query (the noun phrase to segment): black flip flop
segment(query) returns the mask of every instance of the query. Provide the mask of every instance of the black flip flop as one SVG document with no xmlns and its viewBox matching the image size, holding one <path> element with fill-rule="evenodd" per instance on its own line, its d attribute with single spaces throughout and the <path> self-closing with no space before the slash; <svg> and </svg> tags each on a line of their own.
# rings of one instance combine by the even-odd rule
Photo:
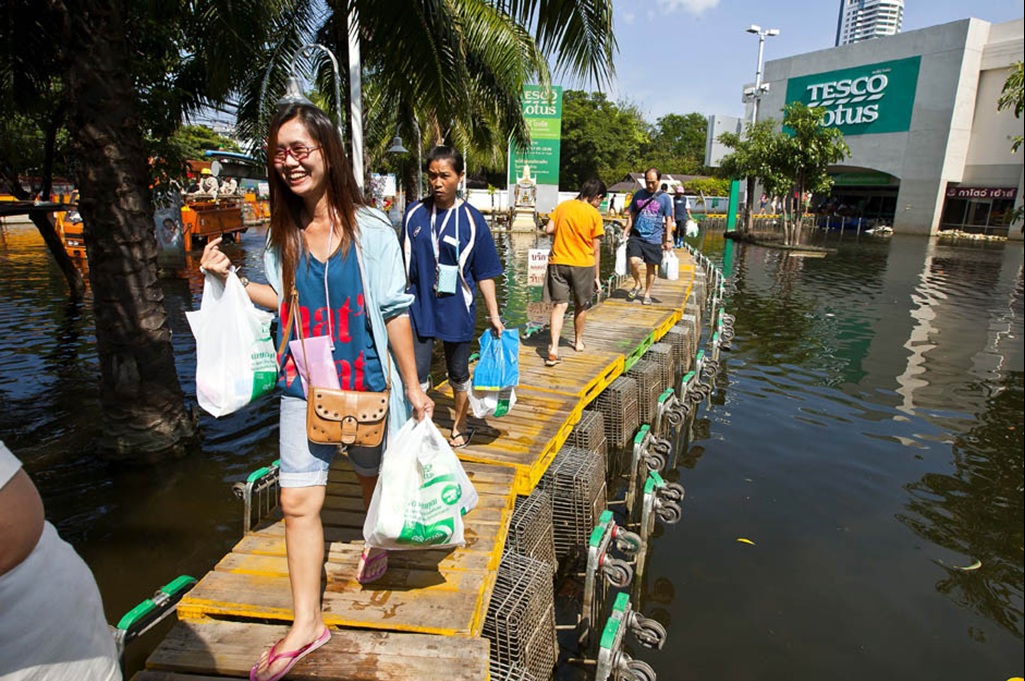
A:
<svg viewBox="0 0 1025 681">
<path fill-rule="evenodd" d="M 460 433 L 453 433 L 452 437 L 449 440 L 449 446 L 453 449 L 463 448 L 469 445 L 475 432 L 475 428 L 470 428 Z M 453 444 L 452 441 L 460 437 L 463 441 L 462 444 Z"/>
</svg>

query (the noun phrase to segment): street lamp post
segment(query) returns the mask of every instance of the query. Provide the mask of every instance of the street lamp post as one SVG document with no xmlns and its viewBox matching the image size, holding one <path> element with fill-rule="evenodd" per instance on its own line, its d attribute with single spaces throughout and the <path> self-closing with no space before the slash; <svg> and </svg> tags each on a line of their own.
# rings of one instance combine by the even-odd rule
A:
<svg viewBox="0 0 1025 681">
<path fill-rule="evenodd" d="M 421 200 L 422 196 L 422 162 L 421 157 L 422 153 L 421 148 L 422 148 L 421 135 L 418 123 L 414 117 L 413 121 L 416 138 L 417 164 L 417 171 L 416 176 L 417 180 L 416 197 L 417 201 Z M 393 137 L 390 148 L 386 151 L 389 153 L 404 154 L 409 152 L 402 144 L 401 136 L 397 134 Z"/>
<path fill-rule="evenodd" d="M 768 84 L 762 84 L 763 66 L 764 44 L 766 36 L 777 36 L 781 32 L 777 29 L 763 29 L 757 25 L 751 25 L 745 31 L 759 36 L 759 44 L 755 84 L 753 89 L 746 92 L 750 97 L 752 104 L 751 124 L 756 123 L 760 98 L 769 89 Z"/>
</svg>

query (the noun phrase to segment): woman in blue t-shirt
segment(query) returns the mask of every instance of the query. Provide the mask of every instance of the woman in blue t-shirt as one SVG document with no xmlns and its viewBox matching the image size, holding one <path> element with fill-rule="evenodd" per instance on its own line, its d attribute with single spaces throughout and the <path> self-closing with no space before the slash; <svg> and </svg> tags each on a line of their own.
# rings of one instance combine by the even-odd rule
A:
<svg viewBox="0 0 1025 681">
<path fill-rule="evenodd" d="M 336 129 L 325 113 L 309 104 L 287 106 L 272 121 L 268 136 L 268 174 L 272 212 L 264 264 L 269 285 L 242 280 L 250 299 L 259 306 L 278 311 L 282 321 L 289 319 L 292 287 L 299 293 L 290 338 L 329 337 L 331 357 L 342 390 L 381 391 L 390 383 L 387 436 L 392 437 L 408 418 L 410 406 L 417 419 L 430 416 L 434 404 L 419 386 L 408 309 L 414 298 L 406 293 L 401 253 L 395 233 L 384 215 L 365 206 Z M 324 538 L 320 512 L 325 500 L 328 469 L 338 446 L 313 444 L 306 438 L 306 395 L 289 350 L 282 355 L 280 434 L 280 498 L 284 521 L 294 618 L 291 629 L 250 670 L 253 681 L 281 678 L 301 659 L 331 638 L 321 611 L 321 573 L 324 562 Z M 359 481 L 365 507 L 372 497 L 386 440 L 381 447 L 348 447 L 347 452 Z M 362 584 L 376 580 L 387 570 L 387 551 L 365 547 L 357 568 L 357 578 Z M 232 264 L 219 249 L 220 239 L 213 239 L 204 250 L 200 266 L 207 272 L 225 278 Z"/>
<path fill-rule="evenodd" d="M 498 336 L 505 329 L 499 315 L 494 280 L 504 272 L 490 230 L 481 213 L 465 202 L 457 199 L 456 192 L 464 174 L 463 158 L 455 148 L 437 145 L 427 156 L 428 180 L 432 193 L 428 198 L 409 207 L 404 218 L 402 238 L 409 292 L 416 297 L 410 309 L 412 319 L 417 371 L 421 387 L 428 388 L 432 351 L 435 340 L 443 340 L 448 379 L 452 387 L 455 412 L 450 443 L 455 448 L 467 446 L 474 432 L 467 427 L 468 393 L 470 386 L 469 357 L 475 334 L 476 312 L 475 297 L 478 286 L 482 293 L 493 332 Z"/>
</svg>

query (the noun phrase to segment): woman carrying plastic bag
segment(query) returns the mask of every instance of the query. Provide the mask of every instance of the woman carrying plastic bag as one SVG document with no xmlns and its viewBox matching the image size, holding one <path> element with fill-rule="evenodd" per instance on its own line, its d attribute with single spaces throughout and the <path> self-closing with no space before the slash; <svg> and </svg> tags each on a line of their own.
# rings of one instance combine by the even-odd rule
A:
<svg viewBox="0 0 1025 681">
<path fill-rule="evenodd" d="M 232 270 L 223 283 L 215 276 L 209 275 L 205 277 L 201 306 L 199 310 L 185 313 L 196 340 L 197 363 L 196 378 L 197 399 L 200 407 L 215 417 L 233 413 L 258 397 L 273 390 L 277 380 L 277 367 L 275 350 L 269 329 L 274 314 L 256 308 L 250 300 L 239 277 Z"/>
</svg>

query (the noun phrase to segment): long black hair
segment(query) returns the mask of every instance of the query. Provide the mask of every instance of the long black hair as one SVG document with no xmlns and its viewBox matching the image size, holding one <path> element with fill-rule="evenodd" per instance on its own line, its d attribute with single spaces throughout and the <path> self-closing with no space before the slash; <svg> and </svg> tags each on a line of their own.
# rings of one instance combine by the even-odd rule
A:
<svg viewBox="0 0 1025 681">
<path fill-rule="evenodd" d="M 278 112 L 271 122 L 268 134 L 268 154 L 267 163 L 271 212 L 268 243 L 271 247 L 277 249 L 280 255 L 284 290 L 279 294 L 287 296 L 291 288 L 294 273 L 304 247 L 301 235 L 303 200 L 291 190 L 281 177 L 274 163 L 274 155 L 278 147 L 278 133 L 283 124 L 297 118 L 320 149 L 325 164 L 326 190 L 329 203 L 339 222 L 336 227 L 343 251 L 357 238 L 356 209 L 365 204 L 337 130 L 326 113 L 311 104 L 290 104 Z"/>
</svg>

